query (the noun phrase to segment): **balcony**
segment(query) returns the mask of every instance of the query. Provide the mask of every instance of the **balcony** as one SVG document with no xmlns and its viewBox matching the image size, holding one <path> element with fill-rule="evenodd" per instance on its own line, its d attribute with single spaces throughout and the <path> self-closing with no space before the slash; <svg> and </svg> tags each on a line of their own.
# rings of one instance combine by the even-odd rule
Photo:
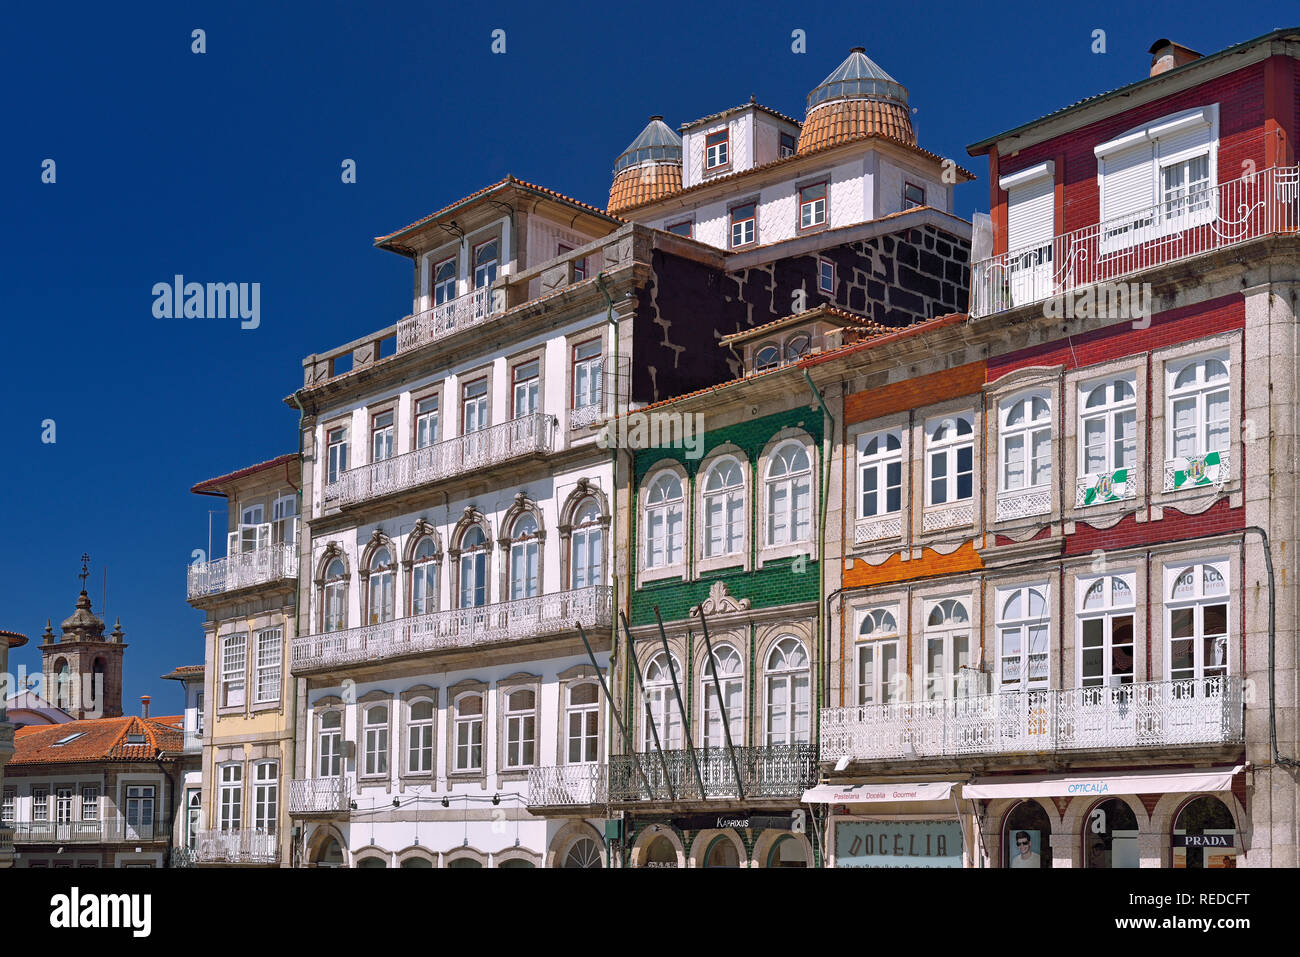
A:
<svg viewBox="0 0 1300 957">
<path fill-rule="evenodd" d="M 490 287 L 482 287 L 474 290 L 468 294 L 442 303 L 424 311 L 407 317 L 399 321 L 397 327 L 397 352 L 403 352 L 446 337 L 453 334 L 482 324 L 500 315 L 497 299 L 503 297 L 494 297 Z"/>
<path fill-rule="evenodd" d="M 187 571 L 187 600 L 193 600 L 279 580 L 296 578 L 298 562 L 296 547 L 293 543 L 280 543 L 242 552 L 218 560 L 191 564 Z"/>
<path fill-rule="evenodd" d="M 253 864 L 277 864 L 276 835 L 263 829 L 242 830 L 202 830 L 197 833 L 197 847 L 196 858 L 198 863 Z"/>
<path fill-rule="evenodd" d="M 1164 265 L 1270 235 L 1294 234 L 1300 224 L 1300 167 L 1274 167 L 1129 214 L 1120 219 L 1096 224 L 1057 236 L 1044 245 L 1017 249 L 977 262 L 972 269 L 971 315 L 979 318 L 1041 301 L 1098 283 L 1112 282 Z M 1099 301 L 1092 314 L 1106 308 Z"/>
<path fill-rule="evenodd" d="M 75 821 L 64 823 L 23 821 L 14 823 L 13 840 L 15 844 L 48 844 L 71 845 L 138 842 L 145 843 L 170 840 L 172 827 L 169 821 L 155 821 L 149 824 L 129 824 L 121 820 L 104 821 Z"/>
<path fill-rule="evenodd" d="M 183 752 L 187 754 L 196 754 L 201 752 L 202 748 L 202 733 L 197 731 L 187 730 L 184 734 Z"/>
<path fill-rule="evenodd" d="M 1022 753 L 1042 753 L 1233 744 L 1243 741 L 1243 684 L 1240 677 L 1221 676 L 1208 678 L 1060 690 L 1020 691 L 959 698 L 825 709 L 821 712 L 821 762 L 876 761 Z"/>
<path fill-rule="evenodd" d="M 738 764 L 745 799 L 798 799 L 803 792 L 817 782 L 816 749 L 811 743 L 734 748 L 735 765 L 730 750 L 724 747 L 696 748 L 694 752 L 703 784 L 702 793 L 690 752 L 684 749 L 664 750 L 662 763 L 656 751 L 611 756 L 608 769 L 608 800 L 616 804 L 633 804 L 642 802 L 723 799 L 739 799 L 735 769 Z"/>
<path fill-rule="evenodd" d="M 0 862 L 11 861 L 13 856 L 14 848 L 14 833 L 12 829 L 6 826 L 0 826 Z"/>
<path fill-rule="evenodd" d="M 1137 487 L 1136 477 L 1132 469 L 1121 468 L 1111 472 L 1078 476 L 1076 480 L 1075 506 L 1079 508 L 1136 499 Z"/>
<path fill-rule="evenodd" d="M 289 784 L 290 814 L 296 817 L 317 816 L 332 816 L 350 811 L 351 791 L 351 780 L 344 776 L 333 776 L 290 780 Z"/>
<path fill-rule="evenodd" d="M 293 641 L 291 670 L 300 673 L 427 652 L 463 649 L 509 641 L 523 640 L 572 631 L 579 620 L 588 629 L 607 627 L 612 623 L 612 589 L 607 586 L 591 586 L 534 597 L 470 608 L 447 610 L 341 631 L 301 637 Z"/>
<path fill-rule="evenodd" d="M 450 439 L 407 453 L 345 471 L 324 489 L 326 506 L 348 507 L 382 496 L 415 488 L 426 484 L 480 471 L 521 457 L 549 453 L 554 444 L 555 418 L 542 413 L 532 413 L 485 429 Z"/>
<path fill-rule="evenodd" d="M 535 768 L 529 771 L 528 806 L 549 808 L 586 807 L 606 804 L 608 795 L 608 770 L 605 765 L 594 764 L 575 764 Z"/>
</svg>

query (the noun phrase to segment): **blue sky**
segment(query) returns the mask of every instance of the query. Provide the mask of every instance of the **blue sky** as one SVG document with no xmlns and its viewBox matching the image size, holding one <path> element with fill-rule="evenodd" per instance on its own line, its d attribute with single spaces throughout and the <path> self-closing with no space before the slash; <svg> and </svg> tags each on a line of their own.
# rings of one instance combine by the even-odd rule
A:
<svg viewBox="0 0 1300 957">
<path fill-rule="evenodd" d="M 957 193 L 962 216 L 987 206 L 986 166 L 966 156 L 966 144 L 1145 75 L 1150 42 L 1165 35 L 1207 53 L 1286 25 L 1281 8 L 1232 9 L 1201 1 L 1079 10 L 1024 3 L 843 4 L 805 9 L 785 3 L 615 5 L 283 3 L 133 4 L 121 7 L 8 3 L 0 8 L 0 80 L 5 91 L 0 176 L 0 311 L 8 343 L 4 371 L 0 627 L 26 632 L 33 643 L 11 655 L 11 668 L 39 669 L 38 637 L 48 617 L 57 625 L 74 608 L 81 552 L 92 554 L 91 595 L 99 613 L 104 567 L 108 566 L 108 621 L 120 614 L 128 641 L 124 703 L 129 714 L 151 693 L 158 713 L 179 710 L 179 688 L 158 678 L 174 666 L 203 660 L 201 615 L 185 604 L 185 567 L 193 549 L 207 547 L 208 510 L 223 503 L 187 491 L 194 482 L 296 449 L 296 416 L 281 400 L 301 383 L 301 358 L 390 324 L 410 310 L 408 261 L 371 247 L 371 240 L 510 173 L 603 206 L 614 160 L 654 113 L 674 126 L 749 99 L 801 118 L 807 93 L 857 44 L 910 90 L 920 144 L 973 170 L 980 178 Z M 235 320 L 154 319 L 152 286 L 178 273 L 192 280 L 261 283 L 261 325 L 244 331 Z M 506 54 L 491 53 L 491 32 L 506 30 Z M 206 54 L 191 53 L 193 29 L 206 30 Z M 1090 52 L 1095 29 L 1106 30 L 1106 55 Z M 55 159 L 56 183 L 41 183 L 42 161 Z M 345 158 L 357 163 L 356 184 L 339 179 Z M 793 30 L 806 31 L 806 54 L 791 52 Z M 56 421 L 56 443 L 40 441 L 45 419 Z"/>
</svg>

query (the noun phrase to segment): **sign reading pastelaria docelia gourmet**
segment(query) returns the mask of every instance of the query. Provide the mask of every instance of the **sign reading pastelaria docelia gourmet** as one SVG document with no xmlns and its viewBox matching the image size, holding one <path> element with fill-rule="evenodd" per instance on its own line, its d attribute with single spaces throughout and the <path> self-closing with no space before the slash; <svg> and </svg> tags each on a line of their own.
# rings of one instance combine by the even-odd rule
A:
<svg viewBox="0 0 1300 957">
<path fill-rule="evenodd" d="M 835 821 L 835 867 L 961 867 L 963 847 L 960 822 L 953 820 L 915 821 L 850 821 Z"/>
</svg>

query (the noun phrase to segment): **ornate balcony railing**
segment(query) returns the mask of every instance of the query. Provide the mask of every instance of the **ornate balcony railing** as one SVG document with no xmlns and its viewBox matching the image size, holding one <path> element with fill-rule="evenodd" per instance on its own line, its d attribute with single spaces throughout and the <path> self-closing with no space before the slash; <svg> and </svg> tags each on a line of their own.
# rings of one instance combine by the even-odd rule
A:
<svg viewBox="0 0 1300 957">
<path fill-rule="evenodd" d="M 328 505 L 349 506 L 381 496 L 476 471 L 524 456 L 547 453 L 553 449 L 555 418 L 543 413 L 532 413 L 506 422 L 380 461 L 347 470 L 325 489 L 325 500 Z"/>
<path fill-rule="evenodd" d="M 416 653 L 465 648 L 507 641 L 529 639 L 572 630 L 576 620 L 589 629 L 611 625 L 611 589 L 607 586 L 590 586 L 523 599 L 482 606 L 429 613 L 341 631 L 300 637 L 292 643 L 292 671 L 302 672 L 362 662 L 382 660 Z"/>
<path fill-rule="evenodd" d="M 1097 283 L 1111 282 L 1152 268 L 1264 236 L 1296 232 L 1300 221 L 1300 166 L 1270 168 L 1188 194 L 1115 219 L 1058 235 L 1045 244 L 1018 249 L 977 262 L 972 271 L 971 315 L 981 317 L 1040 301 Z"/>
<path fill-rule="evenodd" d="M 402 352 L 481 324 L 500 314 L 490 287 L 481 287 L 471 292 L 400 320 L 397 327 L 397 351 Z"/>
<path fill-rule="evenodd" d="M 854 544 L 866 544 L 875 541 L 899 537 L 902 533 L 902 521 L 901 512 L 881 517 L 867 517 L 857 520 L 854 527 Z"/>
<path fill-rule="evenodd" d="M 184 735 L 184 741 L 183 748 L 185 753 L 199 753 L 202 749 L 202 734 L 196 731 L 191 731 L 187 730 Z"/>
<path fill-rule="evenodd" d="M 823 709 L 821 713 L 821 761 L 836 762 L 843 758 L 862 761 L 991 754 L 1167 747 L 1236 743 L 1243 740 L 1242 683 L 1240 677 L 1220 676 L 1206 678 L 1060 690 L 1021 691 L 935 700 Z"/>
<path fill-rule="evenodd" d="M 1132 469 L 1122 468 L 1111 472 L 1089 475 L 1079 475 L 1076 480 L 1075 506 L 1080 508 L 1095 505 L 1135 499 L 1137 486 L 1136 478 Z"/>
<path fill-rule="evenodd" d="M 14 847 L 14 833 L 12 829 L 7 826 L 0 826 L 0 860 L 11 860 L 13 855 Z"/>
<path fill-rule="evenodd" d="M 278 543 L 216 560 L 191 564 L 187 571 L 187 599 L 194 599 L 231 591 L 237 589 L 284 579 L 291 579 L 297 577 L 298 555 L 294 543 Z"/>
<path fill-rule="evenodd" d="M 264 829 L 245 829 L 241 830 L 200 830 L 197 835 L 197 860 L 201 863 L 257 864 L 276 864 L 276 835 Z"/>
<path fill-rule="evenodd" d="M 1050 486 L 1039 486 L 1020 490 L 999 492 L 997 496 L 996 521 L 1005 521 L 1051 513 L 1051 493 Z"/>
<path fill-rule="evenodd" d="M 198 855 L 196 850 L 183 846 L 175 846 L 171 848 L 169 867 L 178 869 L 193 868 L 198 864 Z"/>
<path fill-rule="evenodd" d="M 590 763 L 533 768 L 529 773 L 528 807 L 580 807 L 606 804 L 608 797 L 608 774 L 606 765 Z"/>
<path fill-rule="evenodd" d="M 289 782 L 290 814 L 294 816 L 304 816 L 324 814 L 336 814 L 348 811 L 350 807 L 351 791 L 351 781 L 347 776 L 337 776 L 296 779 Z"/>
<path fill-rule="evenodd" d="M 1166 492 L 1187 490 L 1195 488 L 1221 489 L 1231 478 L 1230 457 L 1228 453 L 1216 451 L 1197 456 L 1185 457 L 1177 457 L 1166 460 L 1163 487 Z"/>
<path fill-rule="evenodd" d="M 63 823 L 22 821 L 14 823 L 14 842 L 18 844 L 84 844 L 170 841 L 172 824 L 163 820 L 156 820 L 147 824 L 133 824 L 119 819 L 104 821 L 75 821 Z"/>
<path fill-rule="evenodd" d="M 704 787 L 702 795 L 690 752 L 684 749 L 664 750 L 662 764 L 657 751 L 611 756 L 608 769 L 608 795 L 611 803 L 734 798 L 739 794 L 731 752 L 725 746 L 694 749 Z M 797 797 L 817 781 L 816 750 L 812 743 L 734 748 L 745 799 Z"/>
</svg>

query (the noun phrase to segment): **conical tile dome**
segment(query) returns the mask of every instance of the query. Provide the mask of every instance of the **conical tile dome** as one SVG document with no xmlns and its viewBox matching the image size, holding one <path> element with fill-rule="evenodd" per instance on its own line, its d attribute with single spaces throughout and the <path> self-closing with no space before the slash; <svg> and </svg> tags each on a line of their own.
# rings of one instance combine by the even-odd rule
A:
<svg viewBox="0 0 1300 957">
<path fill-rule="evenodd" d="M 907 90 L 866 55 L 863 47 L 854 47 L 846 59 L 809 94 L 805 122 L 801 131 L 797 153 L 804 153 L 868 134 L 884 135 L 914 146 L 916 141 L 910 118 Z"/>
<path fill-rule="evenodd" d="M 662 116 L 652 116 L 644 129 L 616 161 L 607 210 L 616 214 L 621 210 L 649 202 L 678 191 L 682 188 L 682 140 L 663 121 Z"/>
</svg>

